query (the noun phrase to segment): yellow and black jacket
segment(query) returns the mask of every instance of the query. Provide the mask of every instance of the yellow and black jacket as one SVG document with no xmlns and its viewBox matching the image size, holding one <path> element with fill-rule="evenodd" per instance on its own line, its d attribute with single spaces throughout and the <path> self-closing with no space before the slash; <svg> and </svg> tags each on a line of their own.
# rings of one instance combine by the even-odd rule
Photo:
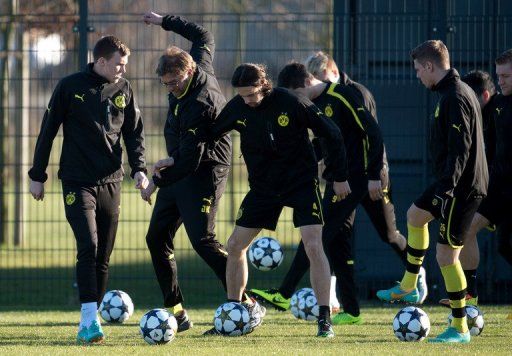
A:
<svg viewBox="0 0 512 356">
<path fill-rule="evenodd" d="M 35 149 L 33 165 L 28 174 L 33 181 L 45 182 L 47 178 L 46 170 L 53 141 L 61 125 L 63 126 L 63 142 L 58 176 L 61 180 L 96 185 L 122 181 L 123 177 L 121 135 L 125 144 L 132 176 L 138 171 L 145 171 L 143 122 L 129 82 L 122 77 L 117 83 L 110 83 L 104 78 L 93 71 L 93 63 L 89 63 L 84 71 L 73 74 L 60 80 L 53 93 L 44 116 Z"/>
<path fill-rule="evenodd" d="M 164 133 L 168 155 L 174 158 L 174 167 L 162 171 L 162 178 L 152 176 L 156 186 L 165 186 L 170 185 L 186 177 L 198 169 L 200 165 L 230 165 L 232 152 L 230 135 L 224 135 L 214 144 L 207 145 L 206 133 L 226 103 L 214 73 L 213 62 L 215 47 L 213 35 L 202 27 L 176 16 L 164 16 L 162 24 L 163 29 L 177 33 L 192 42 L 190 53 L 197 65 L 197 68 L 190 83 L 185 92 L 178 99 L 169 93 L 169 109 L 164 129 Z"/>
<path fill-rule="evenodd" d="M 326 88 L 317 98 L 313 99 L 314 104 L 329 118 L 340 128 L 344 138 L 347 154 L 349 177 L 352 179 L 363 176 L 367 176 L 369 180 L 379 180 L 383 162 L 384 147 L 381 133 L 376 120 L 372 117 L 371 113 L 367 110 L 357 91 L 352 86 L 333 83 L 327 83 Z M 324 178 L 329 181 L 333 180 L 327 167 L 324 173 Z M 330 160 L 326 157 L 326 164 Z"/>
<path fill-rule="evenodd" d="M 248 170 L 250 187 L 254 190 L 260 191 L 266 194 L 281 194 L 292 190 L 301 184 L 318 178 L 318 168 L 316 156 L 309 138 L 308 129 L 312 130 L 315 135 L 326 140 L 329 156 L 332 157 L 329 166 L 333 181 L 347 181 L 346 154 L 344 148 L 343 138 L 338 128 L 328 119 L 319 110 L 308 98 L 298 97 L 286 89 L 280 88 L 274 88 L 262 101 L 258 107 L 252 108 L 245 104 L 242 98 L 238 95 L 231 99 L 223 110 L 212 128 L 212 140 L 231 130 L 240 131 L 241 150 Z"/>
<path fill-rule="evenodd" d="M 446 76 L 431 89 L 435 92 L 439 92 L 440 97 L 435 109 L 434 116 L 431 124 L 430 141 L 430 149 L 432 157 L 434 174 L 436 178 L 436 194 L 441 196 L 447 194 L 451 196 L 460 194 L 464 196 L 485 196 L 487 192 L 488 178 L 488 172 L 484 149 L 481 110 L 475 94 L 469 86 L 460 80 L 459 75 L 455 69 L 450 69 Z"/>
</svg>

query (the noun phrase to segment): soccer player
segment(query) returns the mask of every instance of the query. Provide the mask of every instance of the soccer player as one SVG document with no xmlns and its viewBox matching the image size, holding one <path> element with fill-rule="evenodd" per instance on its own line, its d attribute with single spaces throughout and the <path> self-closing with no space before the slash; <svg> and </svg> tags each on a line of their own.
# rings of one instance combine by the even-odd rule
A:
<svg viewBox="0 0 512 356">
<path fill-rule="evenodd" d="M 44 183 L 47 179 L 46 170 L 53 141 L 62 123 L 63 126 L 63 142 L 58 176 L 61 180 L 66 217 L 75 235 L 77 250 L 76 275 L 81 306 L 81 315 L 77 339 L 78 343 L 91 343 L 103 340 L 104 335 L 97 316 L 97 308 L 105 293 L 107 284 L 109 259 L 113 248 L 118 224 L 121 184 L 123 178 L 121 136 L 123 137 L 131 170 L 131 176 L 136 182 L 136 188 L 143 189 L 149 184 L 145 174 L 144 141 L 143 122 L 129 82 L 123 78 L 130 53 L 129 48 L 114 36 L 105 36 L 98 41 L 93 50 L 94 62 L 88 64 L 84 70 L 61 79 L 54 90 L 43 119 L 34 154 L 33 165 L 29 172 L 31 193 L 35 200 L 44 200 Z"/>
<path fill-rule="evenodd" d="M 326 171 L 330 172 L 333 199 L 344 199 L 350 192 L 346 170 L 346 160 L 342 136 L 338 128 L 329 120 L 308 99 L 300 99 L 285 89 L 274 88 L 263 65 L 247 63 L 237 67 L 232 77 L 231 83 L 238 93 L 225 107 L 212 128 L 212 138 L 234 129 L 240 132 L 241 150 L 247 166 L 250 190 L 240 206 L 234 230 L 227 243 L 228 259 L 226 279 L 228 287 L 228 301 L 240 301 L 248 278 L 246 252 L 252 240 L 264 228 L 274 231 L 283 206 L 294 208 L 293 218 L 295 226 L 300 228 L 301 235 L 311 266 L 311 281 L 319 304 L 318 337 L 334 337 L 334 332 L 331 326 L 329 304 L 329 265 L 322 246 L 321 233 L 323 217 L 317 172 L 317 162 L 308 134 L 308 128 L 327 141 L 328 158 Z"/>
<path fill-rule="evenodd" d="M 489 171 L 491 171 L 496 149 L 496 132 L 494 119 L 496 98 L 498 97 L 492 78 L 487 72 L 477 70 L 470 72 L 460 79 L 470 86 L 477 96 L 482 113 L 483 127 L 483 133 L 486 157 L 488 165 Z M 478 305 L 477 277 L 477 269 L 480 258 L 478 244 L 476 237 L 474 240 L 470 234 L 465 240 L 464 245 L 459 257 L 465 274 L 467 284 L 466 305 Z M 442 306 L 450 307 L 450 301 L 447 297 L 438 301 Z M 492 224 L 488 228 L 493 229 Z"/>
<path fill-rule="evenodd" d="M 169 94 L 169 108 L 164 130 L 168 157 L 155 163 L 155 172 L 148 187 L 141 192 L 142 198 L 150 203 L 152 193 L 159 187 L 157 196 L 146 238 L 147 244 L 151 254 L 154 268 L 164 299 L 164 306 L 174 314 L 178 323 L 178 333 L 189 329 L 193 326 L 182 304 L 184 299 L 179 286 L 173 241 L 177 230 L 183 224 L 193 247 L 198 254 L 213 270 L 225 289 L 227 252 L 214 234 L 215 217 L 220 199 L 224 191 L 231 161 L 231 137 L 223 134 L 213 146 L 206 143 L 206 132 L 226 103 L 214 73 L 213 62 L 215 47 L 213 35 L 205 29 L 180 17 L 171 15 L 163 16 L 153 12 L 148 12 L 142 18 L 147 24 L 160 25 L 165 31 L 172 31 L 191 41 L 192 45 L 189 53 L 175 46 L 168 47 L 159 60 L 156 71 L 162 85 L 166 87 Z M 244 302 L 253 303 L 245 294 Z"/>
<path fill-rule="evenodd" d="M 378 299 L 390 302 L 400 301 L 412 303 L 418 303 L 419 297 L 416 287 L 419 270 L 429 245 L 428 223 L 435 219 L 440 220 L 440 231 L 436 248 L 436 257 L 442 273 L 450 301 L 453 318 L 451 325 L 443 333 L 428 341 L 435 342 L 465 343 L 470 341 L 470 335 L 467 324 L 465 309 L 466 280 L 459 259 L 460 250 L 463 246 L 465 235 L 471 220 L 487 190 L 488 175 L 483 142 L 482 122 L 479 104 L 475 94 L 468 85 L 462 82 L 456 70 L 450 67 L 449 51 L 441 40 L 428 40 L 412 50 L 411 55 L 417 76 L 425 87 L 439 94 L 439 100 L 436 106 L 431 124 L 430 143 L 434 173 L 436 179 L 410 207 L 407 214 L 408 230 L 407 265 L 403 280 L 390 289 L 377 291 Z"/>
<path fill-rule="evenodd" d="M 512 237 L 510 224 L 507 220 L 509 207 L 512 203 L 512 189 L 510 185 L 512 178 L 512 49 L 509 49 L 495 59 L 497 79 L 501 90 L 501 95 L 497 95 L 493 101 L 493 118 L 495 126 L 496 149 L 490 175 L 488 196 L 484 200 L 473 217 L 465 238 L 466 242 L 460 257 L 462 265 L 466 273 L 474 274 L 473 287 L 476 292 L 476 272 L 479 262 L 479 253 L 476 235 L 483 228 L 492 225 L 498 225 L 498 251 L 507 262 L 512 266 Z M 508 317 L 512 318 L 512 314 Z"/>
</svg>

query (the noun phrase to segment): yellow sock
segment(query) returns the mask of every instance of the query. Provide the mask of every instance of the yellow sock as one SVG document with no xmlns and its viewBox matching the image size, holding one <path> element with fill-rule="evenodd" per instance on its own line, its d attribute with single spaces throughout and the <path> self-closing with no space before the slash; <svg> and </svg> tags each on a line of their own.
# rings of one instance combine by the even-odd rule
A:
<svg viewBox="0 0 512 356">
<path fill-rule="evenodd" d="M 407 257 L 407 265 L 405 274 L 401 282 L 401 290 L 408 291 L 414 289 L 416 286 L 418 278 L 418 273 L 429 245 L 428 223 L 421 227 L 416 227 L 408 224 Z"/>
<path fill-rule="evenodd" d="M 173 314 L 177 314 L 179 312 L 183 310 L 182 304 L 180 303 L 170 308 L 171 309 L 171 313 Z"/>
<path fill-rule="evenodd" d="M 466 302 L 465 297 L 467 284 L 463 270 L 459 260 L 454 264 L 441 267 L 441 271 L 443 276 L 450 301 L 450 306 L 452 310 L 453 319 L 451 325 L 451 326 L 456 328 L 458 332 L 464 333 L 468 331 L 467 320 L 465 310 Z"/>
</svg>

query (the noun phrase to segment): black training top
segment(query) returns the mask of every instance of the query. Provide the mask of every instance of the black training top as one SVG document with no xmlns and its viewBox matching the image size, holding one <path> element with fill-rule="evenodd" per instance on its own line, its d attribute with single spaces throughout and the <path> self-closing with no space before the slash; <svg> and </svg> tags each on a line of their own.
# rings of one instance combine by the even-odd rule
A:
<svg viewBox="0 0 512 356">
<path fill-rule="evenodd" d="M 494 120 L 496 128 L 496 153 L 493 166 L 491 173 L 491 177 L 505 183 L 505 187 L 508 193 L 512 193 L 512 189 L 510 184 L 512 176 L 512 95 L 507 96 L 497 95 L 495 102 Z"/>
<path fill-rule="evenodd" d="M 212 128 L 211 136 L 215 138 L 233 129 L 240 132 L 241 150 L 245 160 L 249 176 L 250 188 L 268 194 L 281 194 L 290 191 L 302 183 L 318 178 L 318 169 L 316 157 L 308 133 L 308 127 L 316 136 L 327 139 L 328 154 L 332 157 L 330 163 L 333 180 L 340 182 L 347 180 L 347 169 L 343 139 L 339 130 L 331 120 L 327 119 L 309 99 L 297 96 L 284 88 L 274 88 L 262 101 L 256 108 L 252 108 L 244 103 L 243 99 L 238 95 L 231 99 L 221 113 Z"/>
<path fill-rule="evenodd" d="M 123 179 L 121 134 L 125 143 L 132 176 L 138 171 L 145 171 L 143 122 L 129 82 L 122 77 L 117 83 L 110 83 L 103 77 L 93 71 L 93 63 L 89 63 L 84 71 L 73 74 L 60 80 L 54 91 L 44 115 L 34 154 L 33 166 L 29 171 L 30 179 L 44 183 L 47 179 L 46 170 L 53 141 L 62 123 L 63 129 L 63 140 L 58 177 L 62 180 L 95 185 L 121 181 Z"/>
<path fill-rule="evenodd" d="M 206 133 L 226 103 L 214 73 L 213 64 L 215 45 L 212 34 L 200 26 L 175 16 L 165 16 L 162 23 L 162 28 L 179 34 L 192 42 L 190 54 L 198 66 L 185 92 L 178 99 L 169 93 L 169 108 L 164 130 L 167 150 L 168 155 L 174 158 L 175 165 L 161 172 L 162 178 L 153 176 L 154 183 L 160 187 L 172 184 L 196 171 L 201 164 L 213 164 L 230 165 L 232 152 L 230 135 L 224 135 L 214 144 L 207 145 Z"/>
<path fill-rule="evenodd" d="M 487 195 L 488 173 L 484 149 L 481 112 L 479 104 L 475 94 L 469 86 L 460 80 L 459 75 L 455 69 L 450 69 L 444 78 L 431 89 L 439 93 L 440 97 L 435 109 L 434 116 L 431 124 L 430 143 L 430 149 L 432 156 L 434 174 L 437 180 L 436 185 L 436 194 L 443 194 L 468 196 L 473 195 L 480 196 Z"/>
</svg>

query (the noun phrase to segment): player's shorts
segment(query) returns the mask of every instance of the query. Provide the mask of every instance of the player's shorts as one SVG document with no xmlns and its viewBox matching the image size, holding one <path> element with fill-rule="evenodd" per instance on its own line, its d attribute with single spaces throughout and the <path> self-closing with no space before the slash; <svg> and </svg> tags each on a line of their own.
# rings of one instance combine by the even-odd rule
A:
<svg viewBox="0 0 512 356">
<path fill-rule="evenodd" d="M 491 181 L 489 185 L 488 193 L 487 197 L 483 199 L 482 203 L 478 209 L 478 213 L 486 218 L 493 224 L 498 225 L 504 221 L 509 215 L 510 209 L 512 205 L 512 196 L 509 194 L 504 194 L 504 190 L 502 184 L 495 184 Z"/>
<path fill-rule="evenodd" d="M 275 231 L 282 208 L 286 206 L 293 209 L 293 222 L 295 227 L 323 224 L 323 217 L 320 188 L 318 180 L 316 179 L 300 185 L 295 189 L 283 195 L 268 195 L 263 192 L 259 191 L 250 190 L 245 197 L 239 209 L 236 220 L 236 225 L 248 228 L 261 228 Z"/>
<path fill-rule="evenodd" d="M 431 184 L 424 192 L 414 203 L 418 208 L 431 212 L 440 222 L 440 229 L 437 243 L 449 245 L 454 248 L 463 248 L 464 242 L 465 234 L 471 224 L 472 219 L 482 200 L 482 197 L 476 197 L 472 196 L 468 197 L 460 196 L 456 196 L 448 202 L 445 212 L 444 217 L 435 216 L 435 209 L 433 209 L 433 204 L 436 186 Z"/>
</svg>

